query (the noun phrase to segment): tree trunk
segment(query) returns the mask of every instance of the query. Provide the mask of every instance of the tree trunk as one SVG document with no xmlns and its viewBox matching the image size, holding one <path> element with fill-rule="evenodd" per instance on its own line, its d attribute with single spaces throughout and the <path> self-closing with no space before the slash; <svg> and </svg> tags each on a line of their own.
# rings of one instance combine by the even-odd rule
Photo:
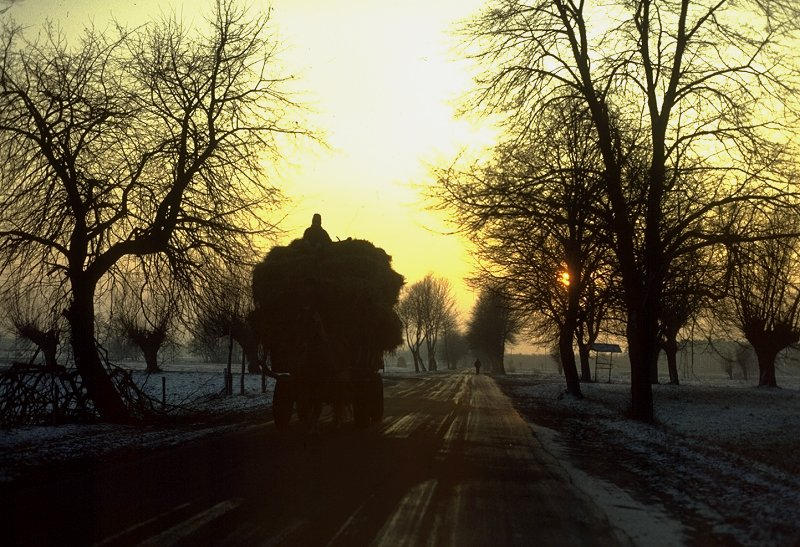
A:
<svg viewBox="0 0 800 547">
<path fill-rule="evenodd" d="M 73 281 L 72 288 L 73 299 L 66 314 L 69 325 L 75 365 L 89 396 L 103 419 L 107 421 L 119 423 L 129 422 L 131 416 L 100 359 L 95 340 L 94 287 L 86 283 Z"/>
<path fill-rule="evenodd" d="M 649 380 L 651 385 L 655 385 L 659 384 L 658 358 L 658 356 L 660 353 L 660 347 L 656 358 L 651 361 L 649 369 Z"/>
<path fill-rule="evenodd" d="M 667 360 L 670 379 L 670 384 L 675 385 L 679 385 L 679 378 L 677 364 L 677 357 L 678 345 L 675 337 L 669 336 L 663 345 Z"/>
<path fill-rule="evenodd" d="M 420 348 L 415 349 L 417 350 L 412 349 L 412 356 L 414 360 L 415 372 L 426 372 L 423 360 L 422 360 Z"/>
<path fill-rule="evenodd" d="M 258 341 L 256 336 L 252 329 L 247 322 L 236 320 L 231 326 L 230 331 L 234 339 L 241 347 L 247 362 L 247 369 L 249 373 L 260 373 L 263 365 L 263 359 L 260 359 L 258 353 Z"/>
<path fill-rule="evenodd" d="M 46 369 L 51 370 L 58 368 L 57 357 L 57 342 L 52 343 L 46 343 L 41 347 L 45 361 L 45 365 Z"/>
<path fill-rule="evenodd" d="M 492 366 L 491 369 L 494 374 L 505 375 L 506 371 L 504 365 L 504 351 L 501 350 L 499 354 L 494 358 L 496 359 L 491 359 Z"/>
<path fill-rule="evenodd" d="M 252 337 L 247 336 L 243 336 L 244 339 L 238 341 L 247 362 L 247 372 L 255 374 L 260 373 L 263 365 L 258 355 L 258 345 Z"/>
<path fill-rule="evenodd" d="M 568 259 L 567 264 L 573 278 L 571 283 L 567 286 L 567 295 L 568 301 L 563 323 L 560 327 L 559 334 L 559 352 L 567 386 L 567 392 L 578 398 L 582 398 L 579 380 L 573 348 L 573 341 L 577 327 L 579 307 L 579 298 L 578 289 L 580 285 L 580 270 L 574 266 L 569 267 L 576 262 Z"/>
<path fill-rule="evenodd" d="M 579 381 L 572 341 L 574 329 L 565 325 L 560 331 L 559 336 L 559 352 L 567 386 L 567 392 L 578 398 L 582 398 Z"/>
<path fill-rule="evenodd" d="M 435 356 L 435 344 L 431 344 L 430 342 L 426 342 L 427 355 L 428 361 L 428 371 L 437 371 L 437 364 Z"/>
<path fill-rule="evenodd" d="M 759 371 L 759 387 L 777 387 L 775 372 L 775 361 L 779 351 L 771 347 L 760 347 L 753 345 L 757 356 Z"/>
<path fill-rule="evenodd" d="M 147 345 L 143 345 L 141 348 L 146 364 L 146 372 L 151 373 L 160 372 L 160 369 L 158 365 L 158 356 L 159 346 L 152 344 Z"/>
<path fill-rule="evenodd" d="M 581 372 L 580 382 L 591 382 L 590 351 L 589 344 L 582 343 L 579 341 L 578 343 Z"/>
<path fill-rule="evenodd" d="M 657 305 L 650 310 L 651 319 L 637 310 L 647 310 L 649 304 L 656 304 L 661 290 L 639 265 L 634 223 L 630 219 L 632 211 L 624 193 L 623 169 L 620 163 L 616 137 L 604 99 L 597 95 L 589 79 L 589 73 L 587 69 L 582 76 L 589 92 L 586 96 L 588 104 L 596 129 L 605 168 L 606 191 L 611 208 L 611 227 L 614 233 L 615 249 L 622 281 L 627 314 L 626 332 L 631 368 L 631 414 L 634 419 L 649 422 L 653 420 L 652 391 L 648 367 L 658 350 Z M 650 267 L 657 266 L 663 255 L 654 243 L 658 242 L 659 235 L 660 193 L 648 196 L 645 241 L 646 265 Z M 655 180 L 654 184 L 663 184 L 663 177 Z M 659 270 L 648 269 L 651 275 Z M 637 323 L 644 319 L 643 325 Z"/>
<path fill-rule="evenodd" d="M 634 419 L 647 422 L 653 422 L 653 409 L 652 386 L 650 380 L 650 374 L 653 360 L 657 358 L 659 350 L 657 321 L 654 314 L 645 312 L 640 315 L 635 311 L 629 314 L 626 331 L 628 344 L 631 374 L 631 414 Z"/>
</svg>

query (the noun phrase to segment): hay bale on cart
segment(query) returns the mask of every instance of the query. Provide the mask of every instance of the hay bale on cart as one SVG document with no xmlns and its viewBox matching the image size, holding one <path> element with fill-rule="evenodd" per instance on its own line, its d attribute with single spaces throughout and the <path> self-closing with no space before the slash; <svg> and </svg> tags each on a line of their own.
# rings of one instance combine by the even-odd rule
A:
<svg viewBox="0 0 800 547">
<path fill-rule="evenodd" d="M 323 403 L 331 403 L 338 409 L 351 404 L 357 426 L 382 419 L 383 407 L 382 383 L 378 371 L 382 366 L 383 353 L 394 349 L 402 343 L 402 326 L 395 309 L 404 278 L 391 268 L 391 257 L 368 241 L 354 239 L 320 244 L 304 239 L 297 239 L 288 245 L 274 247 L 253 271 L 254 323 L 262 343 L 270 353 L 273 373 L 278 377 L 273 403 L 273 413 L 278 427 L 285 426 L 290 420 L 295 405 L 302 421 L 315 422 Z"/>
</svg>

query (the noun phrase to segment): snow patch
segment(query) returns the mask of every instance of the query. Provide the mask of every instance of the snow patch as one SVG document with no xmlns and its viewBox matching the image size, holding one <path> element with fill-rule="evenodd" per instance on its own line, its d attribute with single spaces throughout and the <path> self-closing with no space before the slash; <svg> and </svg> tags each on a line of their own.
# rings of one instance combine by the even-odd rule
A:
<svg viewBox="0 0 800 547">
<path fill-rule="evenodd" d="M 0 431 L 0 481 L 8 482 L 39 466 L 99 457 L 113 452 L 154 448 L 178 445 L 214 433 L 218 433 L 244 427 L 241 423 L 225 423 L 216 425 L 190 424 L 179 426 L 125 426 L 106 424 L 71 424 L 55 426 L 25 426 Z M 224 376 L 218 365 L 216 370 L 177 370 L 148 374 L 143 371 L 134 371 L 133 377 L 146 393 L 158 401 L 162 401 L 162 378 L 165 378 L 165 400 L 167 407 L 175 411 L 197 411 L 210 415 L 216 415 L 263 412 L 264 420 L 271 419 L 270 411 L 275 380 L 266 378 L 266 393 L 261 393 L 261 375 L 245 374 L 245 395 L 239 395 L 241 375 L 234 374 L 233 396 L 223 396 Z"/>
<path fill-rule="evenodd" d="M 644 504 L 634 499 L 625 491 L 608 481 L 589 475 L 571 463 L 563 445 L 558 440 L 559 434 L 554 430 L 531 423 L 531 429 L 544 448 L 557 459 L 561 467 L 570 477 L 574 485 L 585 493 L 606 515 L 611 525 L 625 535 L 636 545 L 658 545 L 666 547 L 685 545 L 685 527 L 678 521 L 671 518 L 660 504 Z"/>
<path fill-rule="evenodd" d="M 800 541 L 800 464 L 796 456 L 800 448 L 800 390 L 794 388 L 766 389 L 726 380 L 677 386 L 653 385 L 656 426 L 625 419 L 630 397 L 630 384 L 581 384 L 584 400 L 563 395 L 563 379 L 540 376 L 534 377 L 513 377 L 501 382 L 519 410 L 536 427 L 542 426 L 558 431 L 558 437 L 542 435 L 559 445 L 561 462 L 586 474 L 590 486 L 598 480 L 615 484 L 651 511 L 653 507 L 661 507 L 674 519 L 683 522 L 693 543 L 794 544 Z"/>
</svg>

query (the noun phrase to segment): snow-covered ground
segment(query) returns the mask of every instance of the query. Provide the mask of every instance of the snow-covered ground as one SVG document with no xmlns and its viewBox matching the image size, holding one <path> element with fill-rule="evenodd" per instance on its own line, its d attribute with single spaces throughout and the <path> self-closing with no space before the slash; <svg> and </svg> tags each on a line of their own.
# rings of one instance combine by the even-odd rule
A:
<svg viewBox="0 0 800 547">
<path fill-rule="evenodd" d="M 800 384 L 791 378 L 782 378 L 783 389 L 765 389 L 726 379 L 697 379 L 680 386 L 654 385 L 655 427 L 626 419 L 630 395 L 628 383 L 582 384 L 584 400 L 563 396 L 563 379 L 543 374 L 530 376 L 512 376 L 501 382 L 544 446 L 558 457 L 577 483 L 607 507 L 608 514 L 641 544 L 699 544 L 792 545 L 800 542 L 800 416 Z M 656 537 L 641 534 L 653 529 L 653 522 L 632 530 L 626 528 L 636 514 L 659 521 L 655 525 L 665 533 Z M 631 501 L 619 502 L 621 494 L 630 495 Z"/>
<path fill-rule="evenodd" d="M 142 371 L 134 371 L 134 380 L 151 396 L 158 401 L 162 401 L 162 377 L 164 381 L 167 408 L 175 414 L 193 410 L 204 418 L 199 422 L 146 426 L 124 426 L 105 424 L 76 424 L 53 426 L 29 426 L 0 430 L 0 481 L 9 481 L 43 465 L 103 457 L 121 452 L 177 445 L 207 435 L 227 431 L 247 425 L 244 417 L 270 419 L 274 380 L 266 378 L 266 392 L 262 394 L 261 375 L 245 374 L 245 394 L 240 396 L 241 374 L 233 374 L 233 396 L 223 396 L 224 379 L 221 365 L 191 363 L 171 370 L 148 375 Z M 141 368 L 136 363 L 130 368 Z"/>
</svg>

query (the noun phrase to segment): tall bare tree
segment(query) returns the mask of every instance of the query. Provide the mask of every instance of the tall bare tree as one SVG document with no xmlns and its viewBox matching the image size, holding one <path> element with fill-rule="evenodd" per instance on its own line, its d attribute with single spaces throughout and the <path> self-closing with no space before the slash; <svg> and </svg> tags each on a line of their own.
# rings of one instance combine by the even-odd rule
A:
<svg viewBox="0 0 800 547">
<path fill-rule="evenodd" d="M 436 277 L 432 274 L 428 274 L 421 280 L 404 288 L 400 298 L 397 311 L 403 325 L 404 338 L 415 362 L 415 371 L 437 370 L 436 352 L 439 339 L 444 333 L 446 327 L 453 314 L 455 303 L 450 284 L 446 279 Z M 424 344 L 427 354 L 428 366 L 426 370 L 422 357 L 422 348 Z"/>
<path fill-rule="evenodd" d="M 603 187 L 609 205 L 627 320 L 626 333 L 631 361 L 631 403 L 633 417 L 647 421 L 653 420 L 650 372 L 659 352 L 658 323 L 667 267 L 676 257 L 698 246 L 717 245 L 735 234 L 715 234 L 695 229 L 698 219 L 715 215 L 720 205 L 740 201 L 759 201 L 764 207 L 782 205 L 794 191 L 781 174 L 784 133 L 795 117 L 789 108 L 797 98 L 799 69 L 791 49 L 798 36 L 800 8 L 793 0 L 641 0 L 610 2 L 575 0 L 493 0 L 465 29 L 472 49 L 487 68 L 470 107 L 481 106 L 489 112 L 503 112 L 510 132 L 525 135 L 554 101 L 578 97 L 590 113 L 604 166 Z M 648 166 L 645 177 L 638 178 L 640 200 L 632 201 L 625 169 L 629 160 L 620 148 L 615 115 L 646 132 Z M 663 222 L 669 196 L 678 192 L 684 197 L 679 220 L 666 229 Z M 703 173 L 704 185 L 695 189 L 680 184 L 684 177 L 669 174 L 686 167 Z"/>
<path fill-rule="evenodd" d="M 229 0 L 219 0 L 209 20 L 193 30 L 172 19 L 112 35 L 88 29 L 72 41 L 52 28 L 30 40 L 19 26 L 5 26 L 0 35 L 0 174 L 3 191 L 0 195 L 0 269 L 19 263 L 41 276 L 55 276 L 68 282 L 71 300 L 66 310 L 75 364 L 95 406 L 106 420 L 126 421 L 130 415 L 99 358 L 95 338 L 95 297 L 100 280 L 113 274 L 122 257 L 163 254 L 176 280 L 187 285 L 204 274 L 204 265 L 214 258 L 233 263 L 253 253 L 258 238 L 273 233 L 266 212 L 278 202 L 281 195 L 264 174 L 263 163 L 276 153 L 283 136 L 307 133 L 291 116 L 296 109 L 282 85 L 289 77 L 276 72 L 276 43 L 269 34 L 268 15 L 253 17 Z"/>
<path fill-rule="evenodd" d="M 428 362 L 428 371 L 434 371 L 438 369 L 436 358 L 436 350 L 439 339 L 444 333 L 444 329 L 454 310 L 455 302 L 449 281 L 444 278 L 436 277 L 429 273 L 420 281 L 421 289 L 420 311 Z"/>
<path fill-rule="evenodd" d="M 405 286 L 402 291 L 397 308 L 397 313 L 401 320 L 403 327 L 404 338 L 414 361 L 415 372 L 426 371 L 421 354 L 421 348 L 425 341 L 424 304 L 425 298 L 422 283 L 418 282 L 409 286 Z"/>
</svg>

